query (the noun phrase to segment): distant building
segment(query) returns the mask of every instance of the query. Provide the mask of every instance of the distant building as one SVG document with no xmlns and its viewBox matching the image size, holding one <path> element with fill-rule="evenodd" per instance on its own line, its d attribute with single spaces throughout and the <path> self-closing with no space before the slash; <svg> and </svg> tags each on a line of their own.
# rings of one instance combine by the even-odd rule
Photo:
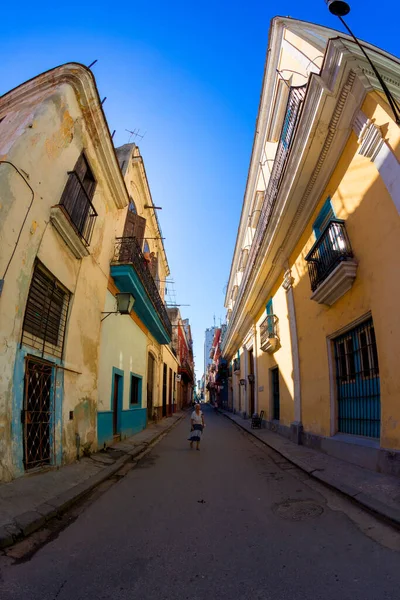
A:
<svg viewBox="0 0 400 600">
<path fill-rule="evenodd" d="M 204 351 L 204 373 L 208 372 L 207 371 L 208 366 L 211 364 L 212 360 L 210 357 L 210 353 L 212 346 L 215 332 L 217 328 L 215 326 L 213 327 L 207 328 L 205 332 Z"/>
</svg>

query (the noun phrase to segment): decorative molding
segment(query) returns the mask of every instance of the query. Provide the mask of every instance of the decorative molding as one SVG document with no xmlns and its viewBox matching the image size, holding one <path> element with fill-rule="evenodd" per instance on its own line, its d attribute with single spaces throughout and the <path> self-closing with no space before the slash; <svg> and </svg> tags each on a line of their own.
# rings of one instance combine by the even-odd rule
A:
<svg viewBox="0 0 400 600">
<path fill-rule="evenodd" d="M 382 147 L 385 142 L 382 136 L 381 130 L 373 123 L 368 119 L 360 131 L 358 141 L 360 145 L 358 153 L 370 159 L 374 162 Z"/>
<path fill-rule="evenodd" d="M 65 213 L 61 205 L 57 205 L 50 208 L 50 219 L 53 225 L 73 254 L 77 259 L 81 259 L 89 255 L 90 253 L 86 245 L 82 241 L 80 237 L 76 232 L 69 219 Z"/>
<path fill-rule="evenodd" d="M 290 268 L 289 268 L 285 271 L 282 286 L 285 290 L 287 292 L 292 288 L 294 281 Z"/>
<path fill-rule="evenodd" d="M 388 83 L 396 87 L 400 88 L 400 81 L 387 76 L 380 73 L 382 79 Z M 378 81 L 376 74 L 372 71 L 364 67 L 363 66 L 362 71 L 362 72 L 369 77 L 372 77 Z"/>
<path fill-rule="evenodd" d="M 311 299 L 321 304 L 331 306 L 348 291 L 350 290 L 355 280 L 357 269 L 357 262 L 353 260 L 342 261 L 319 286 L 312 295 Z"/>
<path fill-rule="evenodd" d="M 262 341 L 261 346 L 260 346 L 262 351 L 267 353 L 272 354 L 277 351 L 280 347 L 280 341 L 278 337 L 274 336 L 275 337 L 269 337 Z"/>
<path fill-rule="evenodd" d="M 90 69 L 79 63 L 67 63 L 43 73 L 8 92 L 0 98 L 0 110 L 2 114 L 28 101 L 39 103 L 47 96 L 54 93 L 56 89 L 64 84 L 69 85 L 73 89 L 89 136 L 93 144 L 94 151 L 112 198 L 117 208 L 121 209 L 126 207 L 129 202 L 128 193 L 123 179 L 106 119 L 102 107 L 99 95 L 94 77 Z"/>
<path fill-rule="evenodd" d="M 358 138 L 360 138 L 360 135 L 368 121 L 368 119 L 364 112 L 360 109 L 357 114 L 355 116 L 353 123 L 353 129 Z"/>
</svg>

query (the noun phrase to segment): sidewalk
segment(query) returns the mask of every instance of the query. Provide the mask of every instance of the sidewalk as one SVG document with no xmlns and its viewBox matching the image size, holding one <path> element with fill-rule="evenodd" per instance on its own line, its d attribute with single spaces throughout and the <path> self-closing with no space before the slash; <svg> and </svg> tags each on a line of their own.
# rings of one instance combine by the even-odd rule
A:
<svg viewBox="0 0 400 600">
<path fill-rule="evenodd" d="M 75 463 L 61 468 L 24 476 L 9 483 L 0 484 L 0 548 L 6 547 L 42 527 L 46 521 L 66 511 L 69 507 L 119 470 L 125 464 L 133 460 L 162 435 L 174 427 L 187 413 L 181 412 L 162 420 L 157 425 L 151 425 L 141 432 L 114 445 L 106 451 L 97 452 L 89 458 L 83 458 Z"/>
<path fill-rule="evenodd" d="M 266 429 L 251 429 L 251 419 L 245 420 L 240 416 L 225 411 L 221 411 L 224 416 L 228 418 L 242 428 L 314 478 L 344 494 L 370 511 L 390 522 L 400 528 L 400 479 L 398 478 L 374 472 L 300 445 L 295 444 L 281 436 Z"/>
</svg>

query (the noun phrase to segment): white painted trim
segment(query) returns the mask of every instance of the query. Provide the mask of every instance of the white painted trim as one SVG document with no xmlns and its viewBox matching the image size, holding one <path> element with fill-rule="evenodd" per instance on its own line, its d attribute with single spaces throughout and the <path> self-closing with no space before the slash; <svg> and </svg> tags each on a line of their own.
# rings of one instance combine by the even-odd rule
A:
<svg viewBox="0 0 400 600">
<path fill-rule="evenodd" d="M 287 305 L 291 347 L 293 375 L 294 397 L 294 421 L 298 423 L 302 423 L 301 383 L 300 368 L 300 358 L 298 344 L 297 324 L 293 288 L 292 284 L 293 280 L 290 269 L 285 270 L 284 282 L 283 286 L 286 291 Z M 290 285 L 287 284 L 290 280 Z"/>
</svg>

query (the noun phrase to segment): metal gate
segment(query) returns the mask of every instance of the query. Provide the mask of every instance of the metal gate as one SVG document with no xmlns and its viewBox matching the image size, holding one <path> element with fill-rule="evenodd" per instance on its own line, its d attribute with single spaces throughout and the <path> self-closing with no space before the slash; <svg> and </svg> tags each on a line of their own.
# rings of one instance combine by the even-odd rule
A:
<svg viewBox="0 0 400 600">
<path fill-rule="evenodd" d="M 338 399 L 338 432 L 374 438 L 380 438 L 380 383 L 378 357 L 373 321 L 370 319 L 343 335 L 334 340 Z"/>
<path fill-rule="evenodd" d="M 53 368 L 51 364 L 31 358 L 26 359 L 24 399 L 24 408 L 22 412 L 22 420 L 24 428 L 24 464 L 26 470 L 49 464 L 51 464 L 54 453 L 54 404 L 52 390 Z"/>
</svg>

